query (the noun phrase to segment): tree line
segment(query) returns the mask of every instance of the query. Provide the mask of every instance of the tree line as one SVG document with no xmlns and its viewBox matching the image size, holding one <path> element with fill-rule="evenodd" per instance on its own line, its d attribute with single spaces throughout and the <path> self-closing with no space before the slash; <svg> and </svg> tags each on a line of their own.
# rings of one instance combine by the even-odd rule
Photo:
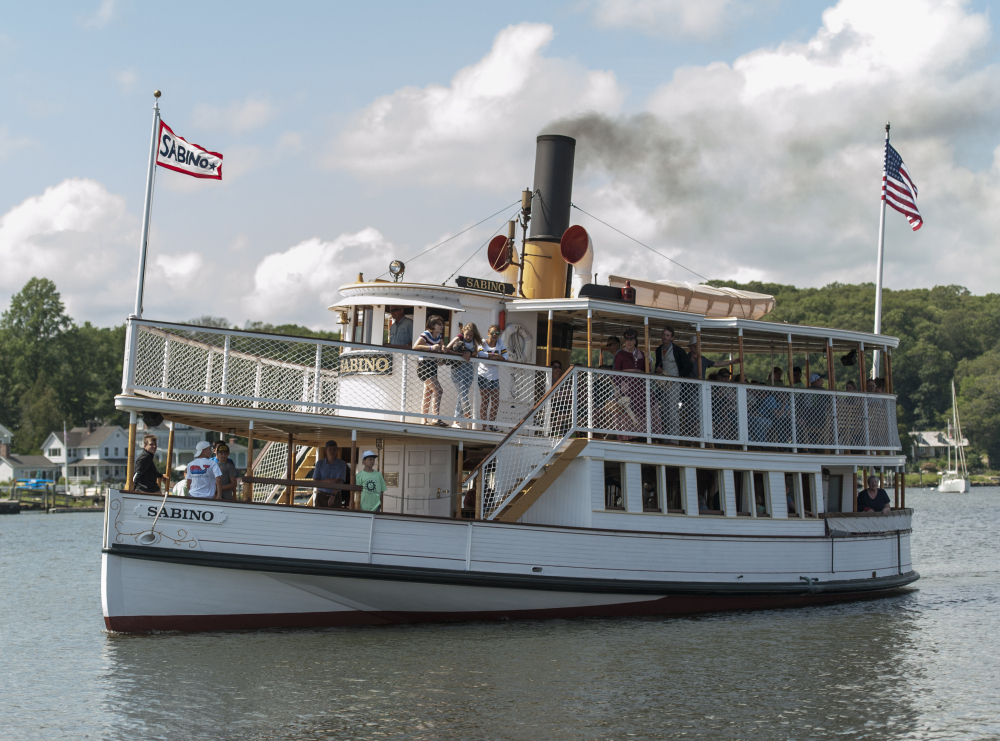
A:
<svg viewBox="0 0 1000 741">
<path fill-rule="evenodd" d="M 114 396 L 120 392 L 126 327 L 98 328 L 88 322 L 78 325 L 68 315 L 54 282 L 34 277 L 14 296 L 0 320 L 0 422 L 14 433 L 14 450 L 21 453 L 38 453 L 49 432 L 88 423 L 127 424 L 127 416 L 114 409 Z M 886 290 L 883 296 L 883 333 L 900 338 L 900 347 L 893 352 L 893 373 L 901 431 L 942 429 L 951 415 L 950 382 L 956 379 L 963 430 L 976 450 L 988 454 L 993 467 L 1000 467 L 1000 294 L 976 296 L 961 286 L 940 286 L 928 289 Z M 873 284 L 850 285 L 835 283 L 818 289 L 759 282 L 743 283 L 712 281 L 712 285 L 731 287 L 774 295 L 777 307 L 764 320 L 870 332 L 873 326 L 875 291 Z M 242 329 L 339 340 L 339 333 L 318 332 L 295 324 L 275 325 L 248 321 Z M 756 356 L 748 364 L 748 376 L 764 379 L 770 359 Z M 228 328 L 232 326 L 225 318 L 205 316 L 191 320 L 193 324 Z M 818 355 L 813 360 L 823 369 L 824 363 Z"/>
</svg>

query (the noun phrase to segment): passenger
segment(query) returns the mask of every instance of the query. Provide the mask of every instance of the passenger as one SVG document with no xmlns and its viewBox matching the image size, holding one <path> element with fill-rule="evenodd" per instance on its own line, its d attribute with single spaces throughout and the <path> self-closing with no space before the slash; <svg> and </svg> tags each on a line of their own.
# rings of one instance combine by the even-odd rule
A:
<svg viewBox="0 0 1000 741">
<path fill-rule="evenodd" d="M 809 378 L 810 382 L 809 387 L 810 389 L 814 389 L 823 390 L 824 388 L 825 378 L 821 375 L 816 373 L 812 373 Z"/>
<path fill-rule="evenodd" d="M 186 478 L 189 497 L 221 500 L 221 472 L 217 463 L 211 459 L 211 444 L 206 441 L 200 441 L 195 448 L 195 457 L 187 466 Z"/>
<path fill-rule="evenodd" d="M 767 513 L 766 506 L 764 500 L 764 496 L 763 492 L 755 492 L 755 504 L 756 512 L 757 516 L 765 516 Z"/>
<path fill-rule="evenodd" d="M 875 381 L 872 379 L 867 379 L 866 384 L 866 389 L 867 393 L 876 393 L 877 392 Z"/>
<path fill-rule="evenodd" d="M 422 414 L 434 417 L 439 416 L 442 390 L 438 377 L 438 366 L 439 360 L 433 358 L 420 356 L 417 363 L 417 376 L 424 383 L 422 405 Z M 428 351 L 432 353 L 447 354 L 447 350 L 443 342 L 444 320 L 440 315 L 432 315 L 427 318 L 425 328 L 414 344 L 414 349 Z M 421 424 L 448 427 L 447 423 L 440 419 L 435 420 L 425 417 Z"/>
<path fill-rule="evenodd" d="M 563 370 L 562 363 L 557 360 L 552 362 L 551 366 L 550 366 L 552 374 L 552 383 L 554 384 L 563 376 Z"/>
<path fill-rule="evenodd" d="M 803 388 L 806 386 L 802 381 L 802 368 L 797 366 L 793 367 L 793 384 L 795 388 Z"/>
<path fill-rule="evenodd" d="M 229 457 L 230 450 L 227 444 L 221 441 L 216 444 L 215 449 L 216 454 L 214 460 L 217 464 L 221 472 L 221 477 L 220 488 L 223 500 L 228 501 L 235 501 L 237 488 L 239 483 L 239 472 L 234 463 Z"/>
<path fill-rule="evenodd" d="M 773 366 L 771 374 L 767 377 L 767 382 L 771 385 L 777 386 L 782 384 L 783 370 L 780 366 Z"/>
<path fill-rule="evenodd" d="M 848 380 L 845 385 L 845 391 L 852 392 L 857 392 L 857 386 L 853 380 Z"/>
<path fill-rule="evenodd" d="M 690 377 L 697 378 L 698 359 L 700 355 L 700 350 L 697 335 L 690 337 L 688 348 L 688 352 L 692 365 L 692 369 Z M 706 377 L 708 369 L 713 368 L 720 368 L 724 367 L 729 368 L 740 363 L 739 359 L 728 361 L 716 361 L 706 358 L 701 358 L 702 372 L 702 379 Z"/>
<path fill-rule="evenodd" d="M 607 339 L 605 347 L 601 355 L 601 367 L 605 367 L 603 353 L 605 352 L 610 353 L 612 358 L 611 363 L 606 366 L 609 368 L 613 367 L 614 359 L 622 344 L 617 336 L 611 336 Z"/>
<path fill-rule="evenodd" d="M 886 393 L 886 379 L 883 377 L 879 377 L 875 379 L 875 389 L 876 393 Z"/>
<path fill-rule="evenodd" d="M 880 512 L 887 515 L 891 510 L 891 501 L 886 491 L 878 486 L 878 477 L 874 476 L 869 476 L 867 480 L 868 488 L 860 492 L 857 499 L 857 512 Z"/>
<path fill-rule="evenodd" d="M 673 341 L 675 333 L 671 327 L 665 327 L 661 332 L 662 343 L 657 349 L 655 354 L 654 373 L 674 378 L 687 378 L 691 377 L 693 367 L 689 355 Z M 678 436 L 679 429 L 680 385 L 675 383 L 669 383 L 661 390 L 660 397 L 659 431 L 666 436 Z"/>
<path fill-rule="evenodd" d="M 490 363 L 480 363 L 478 369 L 478 383 L 483 402 L 482 418 L 490 422 L 495 421 L 499 406 L 499 367 Z M 499 327 L 494 324 L 488 328 L 488 338 L 482 342 L 479 357 L 491 360 L 505 360 L 507 355 L 507 349 L 503 341 Z M 484 428 L 491 431 L 499 431 L 498 427 L 490 425 Z"/>
<path fill-rule="evenodd" d="M 345 461 L 339 458 L 339 446 L 335 440 L 327 440 L 324 447 L 324 457 L 317 462 L 311 478 L 316 481 L 329 481 L 341 484 L 348 480 L 348 467 Z M 317 489 L 315 499 L 315 507 L 346 508 L 350 499 L 350 492 L 330 489 Z"/>
<path fill-rule="evenodd" d="M 723 381 L 732 381 L 732 374 L 728 368 L 722 368 L 718 373 L 718 380 Z"/>
<path fill-rule="evenodd" d="M 720 372 L 713 372 L 709 374 L 708 373 L 707 380 L 710 381 L 715 381 L 719 380 Z"/>
<path fill-rule="evenodd" d="M 404 315 L 404 307 L 400 306 L 392 306 L 390 309 L 390 314 L 392 318 L 392 323 L 389 330 L 389 337 L 388 342 L 389 346 L 410 349 L 413 343 L 413 323 L 412 319 Z"/>
<path fill-rule="evenodd" d="M 156 435 L 146 434 L 143 439 L 143 452 L 136 458 L 132 490 L 139 492 L 160 494 L 160 481 L 167 482 L 167 477 L 159 473 L 154 462 L 158 444 Z"/>
<path fill-rule="evenodd" d="M 786 506 L 789 515 L 797 515 L 797 512 L 795 504 L 795 499 L 790 482 L 787 479 L 785 484 L 786 494 Z"/>
<path fill-rule="evenodd" d="M 615 380 L 619 394 L 617 399 L 618 411 L 615 422 L 615 429 L 631 431 L 646 431 L 646 406 L 645 381 L 638 378 L 630 378 L 618 376 Z M 623 334 L 624 345 L 615 356 L 614 370 L 623 372 L 636 374 L 645 372 L 645 354 L 637 348 L 637 330 L 629 328 Z M 619 440 L 631 440 L 635 437 L 619 435 Z"/>
<path fill-rule="evenodd" d="M 470 400 L 470 392 L 476 373 L 476 369 L 469 361 L 473 355 L 478 355 L 482 347 L 482 338 L 477 327 L 474 323 L 470 322 L 462 326 L 460 332 L 449 345 L 448 349 L 454 353 L 462 355 L 464 361 L 452 368 L 452 376 L 458 392 L 454 417 L 472 418 L 472 404 Z M 455 421 L 452 426 L 459 428 L 463 427 L 462 423 Z"/>
<path fill-rule="evenodd" d="M 374 465 L 377 459 L 377 454 L 370 450 L 364 452 L 362 458 L 363 469 L 357 472 L 355 479 L 355 484 L 363 488 L 360 493 L 360 510 L 370 512 L 381 512 L 382 504 L 382 496 L 387 488 L 382 474 L 374 469 Z"/>
</svg>

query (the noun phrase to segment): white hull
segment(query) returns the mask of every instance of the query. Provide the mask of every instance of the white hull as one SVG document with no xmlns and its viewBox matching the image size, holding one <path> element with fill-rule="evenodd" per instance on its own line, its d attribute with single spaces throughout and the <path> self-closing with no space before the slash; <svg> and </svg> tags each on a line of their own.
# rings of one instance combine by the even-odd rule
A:
<svg viewBox="0 0 1000 741">
<path fill-rule="evenodd" d="M 946 477 L 939 483 L 938 491 L 942 493 L 968 493 L 971 489 L 971 484 L 968 478 L 954 477 Z"/>
<path fill-rule="evenodd" d="M 910 515 L 905 511 L 886 517 L 838 521 L 832 538 L 823 519 L 775 522 L 749 536 L 735 531 L 746 522 L 702 521 L 701 533 L 637 532 L 454 520 L 170 498 L 151 545 L 140 545 L 138 536 L 149 529 L 159 498 L 114 492 L 109 496 L 102 575 L 102 597 L 107 628 L 120 631 L 197 630 L 594 615 L 663 614 L 797 605 L 857 598 L 895 589 L 917 579 L 910 562 Z"/>
</svg>

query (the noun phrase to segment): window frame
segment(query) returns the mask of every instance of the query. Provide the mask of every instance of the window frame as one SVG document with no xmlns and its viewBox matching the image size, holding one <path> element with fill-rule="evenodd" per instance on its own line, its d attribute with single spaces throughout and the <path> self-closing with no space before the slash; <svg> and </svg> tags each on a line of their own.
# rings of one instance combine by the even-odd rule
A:
<svg viewBox="0 0 1000 741">
<path fill-rule="evenodd" d="M 602 460 L 602 488 L 604 496 L 604 511 L 611 512 L 627 512 L 626 474 L 625 461 Z M 614 466 L 618 466 L 620 486 L 620 495 L 621 506 L 609 506 L 608 479 L 608 465 Z"/>
<path fill-rule="evenodd" d="M 663 505 L 663 478 L 660 473 L 661 465 L 650 463 L 640 463 L 640 478 L 642 513 L 651 513 L 662 514 L 664 510 Z M 655 502 L 656 506 L 652 508 L 647 508 L 646 499 L 646 473 L 648 469 L 652 469 L 652 479 L 654 487 Z"/>
<path fill-rule="evenodd" d="M 696 493 L 700 496 L 700 485 L 698 482 L 698 472 L 709 472 L 713 474 L 719 499 L 720 510 L 708 509 L 702 510 L 699 503 L 698 516 L 725 516 L 726 512 L 725 510 L 726 498 L 724 469 L 695 467 Z M 711 504 L 706 495 L 706 505 Z"/>
</svg>

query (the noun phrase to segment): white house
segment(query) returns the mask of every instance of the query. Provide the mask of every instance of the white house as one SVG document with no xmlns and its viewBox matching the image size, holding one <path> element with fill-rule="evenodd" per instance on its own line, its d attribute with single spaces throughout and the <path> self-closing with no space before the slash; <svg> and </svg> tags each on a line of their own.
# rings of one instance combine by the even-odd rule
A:
<svg viewBox="0 0 1000 741">
<path fill-rule="evenodd" d="M 175 422 L 174 428 L 175 432 L 172 469 L 184 468 L 194 457 L 196 444 L 201 441 L 217 439 L 215 433 Z M 143 437 L 147 434 L 154 434 L 157 438 L 158 451 L 156 456 L 158 461 L 165 461 L 167 453 L 169 430 L 166 423 L 151 427 L 145 425 L 144 420 L 140 418 L 137 427 L 137 451 L 142 445 Z M 230 442 L 230 458 L 238 469 L 244 469 L 246 465 L 246 446 Z"/>
<path fill-rule="evenodd" d="M 949 447 L 955 447 L 957 442 L 962 447 L 969 447 L 968 438 L 964 438 L 959 442 L 947 431 L 911 431 L 910 435 L 914 442 L 913 454 L 916 460 L 927 458 L 945 458 Z"/>
<path fill-rule="evenodd" d="M 37 455 L 21 455 L 12 453 L 10 449 L 10 433 L 1 427 L 8 437 L 0 437 L 0 481 L 9 481 L 25 479 L 49 479 L 57 482 L 59 474 L 58 467 L 45 456 Z"/>
<path fill-rule="evenodd" d="M 67 464 L 69 483 L 78 483 L 86 479 L 97 482 L 108 480 L 123 481 L 126 475 L 128 437 L 127 432 L 118 426 L 73 427 L 67 434 L 67 445 L 63 440 L 63 431 L 52 432 L 43 444 L 42 448 L 48 458 L 60 469 Z"/>
</svg>

